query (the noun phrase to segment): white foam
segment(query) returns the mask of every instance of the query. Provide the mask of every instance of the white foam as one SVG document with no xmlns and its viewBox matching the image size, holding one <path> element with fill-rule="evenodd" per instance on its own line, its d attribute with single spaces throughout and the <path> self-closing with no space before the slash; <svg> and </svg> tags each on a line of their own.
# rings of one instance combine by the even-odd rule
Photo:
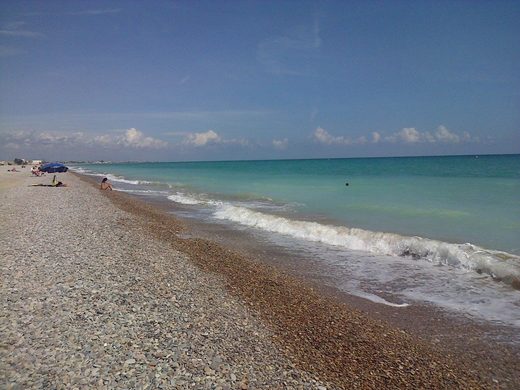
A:
<svg viewBox="0 0 520 390">
<path fill-rule="evenodd" d="M 369 252 L 377 254 L 410 257 L 416 259 L 424 259 L 439 265 L 449 265 L 455 267 L 484 273 L 510 284 L 514 281 L 520 280 L 520 257 L 503 252 L 487 250 L 470 244 L 455 244 L 417 237 L 408 237 L 390 233 L 378 232 L 340 226 L 325 225 L 320 223 L 294 220 L 223 203 L 214 213 L 215 218 L 228 220 L 267 231 L 274 232 L 305 240 L 324 243 L 349 249 Z"/>
<path fill-rule="evenodd" d="M 69 169 L 75 172 L 77 172 L 81 174 L 89 174 L 92 172 L 88 170 L 81 167 L 74 167 L 70 166 Z"/>
<path fill-rule="evenodd" d="M 131 180 L 125 179 L 125 178 L 121 176 L 117 176 L 110 174 L 106 174 L 104 175 L 97 175 L 99 176 L 103 176 L 107 177 L 110 181 L 114 182 L 118 182 L 135 185 L 148 183 L 147 181 Z"/>
<path fill-rule="evenodd" d="M 225 202 L 209 199 L 206 194 L 197 194 L 197 195 L 189 193 L 184 193 L 179 191 L 167 197 L 170 200 L 179 203 L 187 205 L 202 205 L 200 204 L 217 207 L 218 206 L 222 206 Z"/>
<path fill-rule="evenodd" d="M 114 188 L 114 190 L 122 192 L 131 193 L 153 194 L 168 194 L 168 192 L 167 191 L 151 190 L 146 190 L 128 189 Z"/>
<path fill-rule="evenodd" d="M 108 173 L 103 173 L 93 172 L 87 169 L 84 169 L 80 167 L 75 167 L 77 168 L 73 168 L 73 170 L 79 173 L 86 174 L 92 176 L 101 177 L 105 177 L 111 181 L 114 182 L 118 182 L 135 185 L 144 184 L 151 184 L 151 182 L 150 181 L 140 180 L 129 180 L 122 176 L 118 176 Z"/>
<path fill-rule="evenodd" d="M 381 297 L 377 295 L 357 290 L 350 290 L 349 293 L 356 296 L 369 300 L 375 303 L 382 304 L 393 307 L 408 307 L 409 305 L 408 303 L 404 303 L 400 304 L 390 302 Z"/>
<path fill-rule="evenodd" d="M 206 203 L 204 201 L 196 199 L 197 198 L 181 193 L 182 192 L 178 192 L 175 194 L 169 195 L 167 198 L 172 201 L 183 204 L 188 205 L 194 205 Z"/>
</svg>

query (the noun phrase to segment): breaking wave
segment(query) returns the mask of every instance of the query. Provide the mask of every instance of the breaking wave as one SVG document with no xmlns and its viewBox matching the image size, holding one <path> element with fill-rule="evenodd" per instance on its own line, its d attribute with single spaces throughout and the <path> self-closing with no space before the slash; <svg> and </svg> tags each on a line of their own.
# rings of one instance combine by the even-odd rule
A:
<svg viewBox="0 0 520 390">
<path fill-rule="evenodd" d="M 103 176 L 109 178 L 107 179 L 113 182 L 118 182 L 135 185 L 141 184 L 145 184 L 149 183 L 147 181 L 131 180 L 126 179 L 123 177 L 117 176 L 110 174 L 102 175 L 104 174 L 98 174 L 95 176 Z"/>
<path fill-rule="evenodd" d="M 188 196 L 180 192 L 176 192 L 178 193 L 170 195 L 167 198 L 172 201 L 183 204 L 188 205 L 194 205 L 201 204 L 205 203 L 205 202 L 201 200 L 197 200 L 197 199 L 191 196 Z"/>
<path fill-rule="evenodd" d="M 84 168 L 80 167 L 71 167 L 72 170 L 81 174 L 84 174 L 92 176 L 103 177 L 107 177 L 109 181 L 115 182 L 119 182 L 127 184 L 137 185 L 142 184 L 150 184 L 153 182 L 142 180 L 129 180 L 122 176 L 118 176 L 108 173 L 102 173 L 94 172 Z"/>
<path fill-rule="evenodd" d="M 116 191 L 128 193 L 144 194 L 157 195 L 164 195 L 169 193 L 167 191 L 153 190 L 149 190 L 131 189 L 127 189 L 115 188 L 114 190 Z"/>
<path fill-rule="evenodd" d="M 376 254 L 408 257 L 414 259 L 423 259 L 439 265 L 448 265 L 458 268 L 466 269 L 489 275 L 494 279 L 508 284 L 520 290 L 520 257 L 505 252 L 489 250 L 470 244 L 456 244 L 418 237 L 409 237 L 391 233 L 377 232 L 341 226 L 326 225 L 315 222 L 292 220 L 284 217 L 272 215 L 228 204 L 223 204 L 213 214 L 218 219 L 227 220 L 267 231 L 291 236 L 296 238 L 338 246 L 353 250 L 366 251 Z"/>
<path fill-rule="evenodd" d="M 231 203 L 211 199 L 205 194 L 196 194 L 177 191 L 168 195 L 167 199 L 181 204 L 194 206 L 198 205 L 209 206 L 214 209 L 213 216 L 218 219 L 231 221 L 243 225 L 314 242 L 319 242 L 348 249 L 369 252 L 374 254 L 407 257 L 415 260 L 422 259 L 437 265 L 448 265 L 456 268 L 469 270 L 488 275 L 495 280 L 502 281 L 520 291 L 520 256 L 500 251 L 490 250 L 468 243 L 462 244 L 450 243 L 426 238 L 405 236 L 393 233 L 377 232 L 356 228 L 328 225 L 316 222 L 296 220 L 255 210 L 248 207 L 242 207 Z M 93 172 L 79 168 L 74 168 L 80 173 L 106 177 L 112 181 L 136 185 L 143 184 L 150 184 L 150 181 L 130 180 L 118 176 Z M 263 209 L 262 205 L 268 205 L 270 199 L 265 199 L 254 209 Z M 252 195 L 248 194 L 246 198 L 250 199 Z"/>
</svg>

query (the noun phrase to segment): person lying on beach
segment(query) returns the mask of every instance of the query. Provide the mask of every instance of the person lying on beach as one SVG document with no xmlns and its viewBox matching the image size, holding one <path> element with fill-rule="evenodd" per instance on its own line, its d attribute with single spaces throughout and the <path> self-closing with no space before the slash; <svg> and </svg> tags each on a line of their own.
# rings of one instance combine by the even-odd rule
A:
<svg viewBox="0 0 520 390">
<path fill-rule="evenodd" d="M 102 181 L 100 185 L 100 189 L 103 190 L 113 190 L 112 185 L 109 181 L 108 183 L 108 180 L 105 176 Z"/>
<path fill-rule="evenodd" d="M 57 180 L 56 175 L 54 175 L 53 179 L 51 183 L 52 184 L 32 184 L 32 186 L 36 186 L 53 187 L 67 187 L 67 185 L 62 182 Z"/>
<path fill-rule="evenodd" d="M 62 182 L 57 180 L 56 175 L 54 175 L 53 180 L 51 184 L 51 186 L 56 187 L 66 187 L 67 185 Z"/>
<path fill-rule="evenodd" d="M 30 186 L 35 186 L 52 187 L 67 187 L 67 184 L 64 183 L 60 181 L 58 181 L 54 184 L 33 184 Z"/>
</svg>

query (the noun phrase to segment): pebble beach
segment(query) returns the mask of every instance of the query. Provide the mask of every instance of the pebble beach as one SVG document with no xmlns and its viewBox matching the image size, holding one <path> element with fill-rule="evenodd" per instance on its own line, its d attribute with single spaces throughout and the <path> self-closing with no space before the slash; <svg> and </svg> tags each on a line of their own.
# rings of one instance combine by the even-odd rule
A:
<svg viewBox="0 0 520 390">
<path fill-rule="evenodd" d="M 188 227 L 182 222 L 149 205 L 116 191 L 100 191 L 97 184 L 72 173 L 59 174 L 67 188 L 38 187 L 31 184 L 48 184 L 53 176 L 31 177 L 28 168 L 15 174 L 0 166 L 0 256 L 1 260 L 0 367 L 0 387 L 10 389 L 87 389 L 96 388 L 155 389 L 395 389 L 448 389 L 515 388 L 518 378 L 509 378 L 505 385 L 480 374 L 479 363 L 447 354 L 430 343 L 323 294 L 304 282 L 272 267 L 257 262 L 209 240 L 190 237 Z"/>
</svg>

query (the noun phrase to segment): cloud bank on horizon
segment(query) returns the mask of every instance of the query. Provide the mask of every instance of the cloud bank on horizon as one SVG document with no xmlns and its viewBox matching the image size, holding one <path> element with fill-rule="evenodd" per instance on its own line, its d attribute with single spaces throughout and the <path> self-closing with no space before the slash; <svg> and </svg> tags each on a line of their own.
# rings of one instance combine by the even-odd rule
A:
<svg viewBox="0 0 520 390">
<path fill-rule="evenodd" d="M 53 131 L 19 131 L 0 133 L 0 141 L 4 149 L 9 149 L 17 153 L 31 153 L 48 154 L 51 150 L 59 148 L 70 150 L 77 156 L 76 152 L 81 150 L 88 153 L 102 149 L 113 153 L 124 149 L 128 151 L 137 150 L 156 151 L 161 150 L 174 153 L 180 148 L 197 149 L 213 147 L 221 144 L 236 145 L 254 152 L 255 149 L 266 149 L 285 150 L 291 146 L 289 139 L 272 139 L 270 144 L 260 144 L 244 138 L 238 139 L 226 139 L 213 130 L 192 133 L 188 132 L 169 133 L 165 135 L 181 139 L 173 142 L 147 136 L 141 131 L 134 128 L 102 134 L 81 132 Z M 454 133 L 441 124 L 434 132 L 420 131 L 414 128 L 404 128 L 388 135 L 375 132 L 352 139 L 346 136 L 334 136 L 320 126 L 309 136 L 315 143 L 326 145 L 355 146 L 367 144 L 392 144 L 399 143 L 404 144 L 427 143 L 431 144 L 440 143 L 448 144 L 471 143 L 480 143 L 480 138 L 471 136 L 466 130 L 461 134 Z"/>
<path fill-rule="evenodd" d="M 132 3 L 116 1 L 93 1 L 88 4 L 56 1 L 2 2 L 0 9 L 0 159 L 15 158 L 141 160 L 203 160 L 504 153 L 520 153 L 520 51 L 518 45 L 520 10 L 519 2 L 483 3 L 394 2 L 373 4 L 335 1 L 322 3 L 298 1 L 298 12 L 294 12 L 295 3 L 254 1 L 249 3 L 180 2 Z"/>
</svg>

